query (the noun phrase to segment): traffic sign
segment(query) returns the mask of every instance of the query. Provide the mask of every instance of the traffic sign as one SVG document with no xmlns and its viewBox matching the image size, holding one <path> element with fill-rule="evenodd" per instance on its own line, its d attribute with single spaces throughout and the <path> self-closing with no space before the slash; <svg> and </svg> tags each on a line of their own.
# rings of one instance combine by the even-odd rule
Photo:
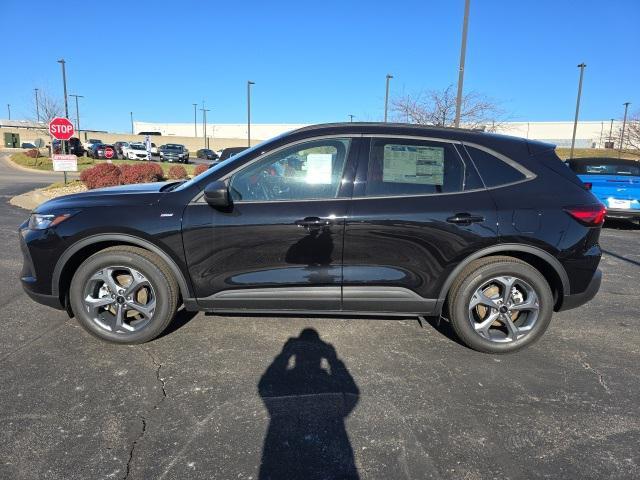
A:
<svg viewBox="0 0 640 480">
<path fill-rule="evenodd" d="M 77 171 L 77 159 L 76 155 L 55 154 L 52 156 L 53 170 L 56 171 L 61 171 L 65 172 L 70 171 Z"/>
<path fill-rule="evenodd" d="M 109 159 L 113 158 L 114 154 L 114 152 L 113 148 L 109 147 L 106 147 L 104 152 L 105 158 Z"/>
<path fill-rule="evenodd" d="M 49 124 L 49 131 L 51 136 L 59 140 L 68 140 L 72 137 L 74 133 L 74 129 L 72 124 L 67 118 L 55 117 Z"/>
</svg>

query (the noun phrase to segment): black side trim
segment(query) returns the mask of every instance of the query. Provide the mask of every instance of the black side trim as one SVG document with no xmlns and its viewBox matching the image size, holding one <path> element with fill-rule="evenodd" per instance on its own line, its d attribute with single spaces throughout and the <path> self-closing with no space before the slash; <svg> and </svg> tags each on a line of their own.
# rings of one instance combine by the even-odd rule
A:
<svg viewBox="0 0 640 480">
<path fill-rule="evenodd" d="M 310 310 L 340 310 L 341 305 L 341 286 L 311 286 L 309 287 L 277 288 L 253 288 L 222 291 L 208 297 L 198 299 L 198 304 L 201 308 L 217 310 L 299 310 L 303 311 Z"/>
<path fill-rule="evenodd" d="M 343 289 L 343 309 L 346 311 L 361 311 L 409 313 L 415 313 L 428 315 L 434 312 L 438 301 L 434 299 L 426 299 L 414 292 L 408 289 L 400 287 L 367 286 L 345 286 Z"/>
<path fill-rule="evenodd" d="M 165 261 L 172 271 L 178 283 L 183 298 L 193 297 L 189 283 L 176 263 L 169 255 L 156 245 L 148 241 L 136 236 L 125 234 L 100 234 L 87 237 L 71 245 L 61 256 L 58 260 L 54 269 L 52 277 L 52 294 L 59 297 L 59 284 L 61 275 L 64 267 L 71 257 L 81 249 L 96 243 L 108 241 L 113 242 L 121 242 L 135 245 L 149 250 L 157 254 Z"/>
<path fill-rule="evenodd" d="M 469 263 L 479 258 L 498 253 L 512 251 L 516 251 L 534 255 L 548 263 L 557 272 L 562 284 L 563 294 L 566 296 L 570 294 L 570 285 L 568 276 L 562 264 L 554 257 L 549 253 L 539 248 L 524 244 L 502 243 L 478 251 L 464 259 L 449 275 L 441 288 L 436 311 L 440 312 L 445 301 L 448 292 L 454 280 Z"/>
<path fill-rule="evenodd" d="M 578 294 L 563 296 L 562 303 L 557 311 L 563 311 L 573 309 L 585 304 L 595 297 L 598 292 L 601 285 L 602 273 L 598 268 L 594 274 L 586 290 Z"/>
</svg>

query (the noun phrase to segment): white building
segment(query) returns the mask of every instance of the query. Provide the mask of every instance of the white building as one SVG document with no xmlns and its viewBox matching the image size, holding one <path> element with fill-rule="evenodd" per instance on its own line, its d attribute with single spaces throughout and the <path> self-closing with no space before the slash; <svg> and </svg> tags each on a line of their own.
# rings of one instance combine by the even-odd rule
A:
<svg viewBox="0 0 640 480">
<path fill-rule="evenodd" d="M 559 122 L 507 122 L 495 127 L 497 133 L 544 141 L 555 144 L 560 147 L 570 147 L 573 130 L 573 122 L 569 121 Z M 605 142 L 609 140 L 610 130 L 616 145 L 619 138 L 621 122 L 614 121 L 612 127 L 610 121 L 580 121 L 577 126 L 575 147 L 580 148 L 604 148 Z M 203 137 L 203 123 L 166 123 L 144 122 L 134 121 L 135 132 L 158 132 L 162 135 L 188 137 Z M 217 138 L 234 139 L 247 139 L 247 124 L 208 124 L 207 129 L 207 136 L 213 140 Z M 306 124 L 251 124 L 251 139 L 261 140 L 270 138 L 285 132 L 306 126 Z M 490 125 L 487 130 L 492 130 Z"/>
</svg>

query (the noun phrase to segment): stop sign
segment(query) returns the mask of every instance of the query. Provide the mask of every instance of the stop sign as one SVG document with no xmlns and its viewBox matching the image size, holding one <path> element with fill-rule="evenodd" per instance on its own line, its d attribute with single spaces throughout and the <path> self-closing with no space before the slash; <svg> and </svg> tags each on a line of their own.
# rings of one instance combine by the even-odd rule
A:
<svg viewBox="0 0 640 480">
<path fill-rule="evenodd" d="M 114 156 L 114 150 L 110 147 L 106 147 L 104 152 L 105 158 L 110 159 Z"/>
<path fill-rule="evenodd" d="M 59 140 L 68 140 L 72 137 L 74 133 L 74 129 L 72 124 L 67 118 L 55 117 L 49 124 L 49 131 L 51 136 Z"/>
</svg>

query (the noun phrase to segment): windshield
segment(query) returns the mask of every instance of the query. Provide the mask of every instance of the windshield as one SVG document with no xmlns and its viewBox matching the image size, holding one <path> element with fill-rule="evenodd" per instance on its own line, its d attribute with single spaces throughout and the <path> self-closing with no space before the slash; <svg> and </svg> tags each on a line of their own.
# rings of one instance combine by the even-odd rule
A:
<svg viewBox="0 0 640 480">
<path fill-rule="evenodd" d="M 131 144 L 130 147 L 131 149 L 140 150 L 146 150 L 145 146 L 141 144 Z"/>
<path fill-rule="evenodd" d="M 182 146 L 182 145 L 169 144 L 164 148 L 167 150 L 172 150 L 181 151 L 183 147 Z"/>
<path fill-rule="evenodd" d="M 612 175 L 635 176 L 640 176 L 640 162 L 629 160 L 595 159 L 574 161 L 569 164 L 576 174 L 591 175 Z"/>
<path fill-rule="evenodd" d="M 184 183 L 174 190 L 178 191 L 186 189 L 199 182 L 203 179 L 230 164 L 239 160 L 244 156 L 253 154 L 255 152 L 260 151 L 268 144 L 289 134 L 289 131 L 279 135 L 268 140 L 266 140 L 235 155 L 223 161 L 216 164 L 190 180 Z"/>
</svg>

